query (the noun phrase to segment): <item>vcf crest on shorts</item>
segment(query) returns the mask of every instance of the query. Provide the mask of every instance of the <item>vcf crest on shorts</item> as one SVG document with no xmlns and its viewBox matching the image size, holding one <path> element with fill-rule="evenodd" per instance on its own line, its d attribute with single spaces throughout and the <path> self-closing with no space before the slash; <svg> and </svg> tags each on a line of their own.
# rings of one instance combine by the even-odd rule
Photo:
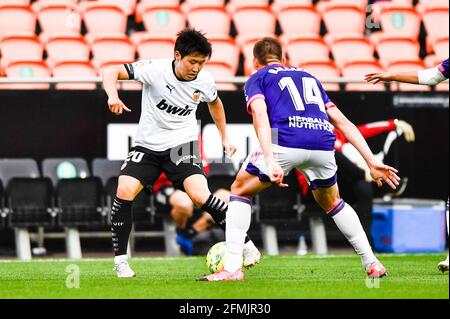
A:
<svg viewBox="0 0 450 319">
<path fill-rule="evenodd" d="M 201 91 L 197 90 L 195 92 L 194 90 L 193 96 L 193 100 L 197 103 L 199 102 L 200 98 L 200 92 Z"/>
</svg>

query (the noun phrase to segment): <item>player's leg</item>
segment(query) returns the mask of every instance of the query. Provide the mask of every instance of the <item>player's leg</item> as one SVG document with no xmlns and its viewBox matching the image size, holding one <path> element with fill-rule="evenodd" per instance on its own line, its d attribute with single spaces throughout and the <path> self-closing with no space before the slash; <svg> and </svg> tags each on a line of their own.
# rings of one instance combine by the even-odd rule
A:
<svg viewBox="0 0 450 319">
<path fill-rule="evenodd" d="M 439 263 L 438 265 L 438 269 L 443 272 L 448 271 L 449 271 L 449 257 L 447 254 L 447 258 Z M 449 198 L 447 201 L 446 210 L 446 214 L 447 230 L 447 234 L 449 234 Z"/>
<path fill-rule="evenodd" d="M 124 278 L 129 277 L 134 277 L 135 273 L 131 269 L 128 264 L 128 259 L 127 252 L 128 242 L 132 226 L 132 203 L 135 198 L 144 187 L 144 185 L 152 185 L 160 173 L 160 168 L 154 164 L 154 160 L 150 155 L 137 151 L 133 149 L 122 166 L 120 175 L 118 181 L 118 185 L 115 199 L 113 201 L 111 212 L 111 223 L 112 239 L 115 257 L 114 258 L 115 266 L 114 270 L 116 271 L 118 277 Z"/>
<path fill-rule="evenodd" d="M 353 247 L 356 253 L 360 256 L 363 266 L 370 277 L 383 277 L 386 273 L 384 268 L 375 256 L 371 248 L 368 238 L 356 213 L 351 206 L 346 203 L 340 197 L 337 183 L 327 188 L 318 187 L 312 191 L 314 198 L 322 209 L 326 212 L 328 216 L 332 218 L 341 232 Z"/>
</svg>

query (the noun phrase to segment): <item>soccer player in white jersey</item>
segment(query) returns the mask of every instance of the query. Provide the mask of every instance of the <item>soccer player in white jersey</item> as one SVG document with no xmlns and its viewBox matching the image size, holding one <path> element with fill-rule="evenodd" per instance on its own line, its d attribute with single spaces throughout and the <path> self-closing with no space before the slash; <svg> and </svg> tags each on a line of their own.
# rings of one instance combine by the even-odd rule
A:
<svg viewBox="0 0 450 319">
<path fill-rule="evenodd" d="M 375 84 L 381 81 L 388 82 L 395 81 L 415 84 L 430 85 L 435 85 L 449 79 L 449 59 L 442 61 L 442 63 L 435 67 L 417 71 L 398 73 L 374 73 L 368 74 L 364 77 L 367 81 Z M 446 259 L 438 263 L 438 269 L 443 272 L 448 271 L 449 269 L 449 258 L 448 254 Z M 449 200 L 447 200 L 446 212 L 447 228 L 447 233 L 449 230 Z"/>
<path fill-rule="evenodd" d="M 123 65 L 117 65 L 106 69 L 103 73 L 103 85 L 108 97 L 109 110 L 117 115 L 132 111 L 119 98 L 116 86 L 118 80 L 135 80 L 143 83 L 142 106 L 141 115 L 133 147 L 121 168 L 116 196 L 113 202 L 111 218 L 115 269 L 118 277 L 134 277 L 135 274 L 129 265 L 127 257 L 127 246 L 132 224 L 132 202 L 144 187 L 150 188 L 163 171 L 176 188 L 186 192 L 196 206 L 209 213 L 217 224 L 224 229 L 227 204 L 210 193 L 203 170 L 201 157 L 199 156 L 196 111 L 199 102 L 206 102 L 212 117 L 221 135 L 224 151 L 231 155 L 237 150 L 229 141 L 226 129 L 226 121 L 223 104 L 218 96 L 214 79 L 208 72 L 201 69 L 212 54 L 211 44 L 203 34 L 193 29 L 184 29 L 178 33 L 174 49 L 174 58 L 147 60 Z M 245 256 L 247 267 L 259 262 L 260 254 L 254 244 L 247 238 Z"/>
<path fill-rule="evenodd" d="M 372 178 L 380 185 L 383 180 L 395 190 L 399 180 L 395 169 L 377 162 L 373 154 L 358 129 L 345 117 L 328 97 L 321 84 L 317 79 L 303 69 L 282 66 L 282 48 L 280 43 L 272 38 L 264 38 L 256 43 L 253 49 L 255 73 L 250 77 L 245 86 L 247 110 L 253 117 L 253 123 L 262 149 L 248 156 L 232 185 L 227 217 L 226 237 L 227 253 L 225 265 L 222 271 L 197 279 L 203 281 L 223 281 L 244 280 L 242 255 L 245 235 L 250 225 L 251 217 L 251 199 L 253 195 L 269 187 L 274 183 L 281 187 L 288 187 L 283 182 L 283 176 L 296 167 L 306 176 L 316 200 L 323 210 L 330 216 L 361 258 L 363 266 L 369 277 L 378 278 L 386 275 L 386 270 L 374 254 L 356 212 L 340 198 L 336 178 L 337 167 L 335 163 L 334 152 L 335 136 L 333 132 L 334 124 L 362 155 L 370 169 Z"/>
</svg>

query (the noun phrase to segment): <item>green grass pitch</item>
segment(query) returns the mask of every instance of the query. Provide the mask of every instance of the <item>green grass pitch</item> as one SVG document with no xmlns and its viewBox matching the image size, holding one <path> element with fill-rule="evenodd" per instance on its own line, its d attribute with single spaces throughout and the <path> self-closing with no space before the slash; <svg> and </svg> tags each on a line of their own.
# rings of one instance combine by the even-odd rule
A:
<svg viewBox="0 0 450 319">
<path fill-rule="evenodd" d="M 378 256 L 388 270 L 389 276 L 378 281 L 367 280 L 360 263 L 359 258 L 355 255 L 305 256 L 265 256 L 259 265 L 245 271 L 246 279 L 242 282 L 197 282 L 193 279 L 208 273 L 205 263 L 205 257 L 149 258 L 135 258 L 130 262 L 138 277 L 130 279 L 117 279 L 112 270 L 112 259 L 56 260 L 44 259 L 27 262 L 19 261 L 0 261 L 0 298 L 88 298 L 135 298 L 166 299 L 273 299 L 329 299 L 379 299 L 407 299 L 411 298 L 428 299 L 449 299 L 449 275 L 438 272 L 436 264 L 446 257 L 442 254 L 394 255 L 385 254 Z"/>
</svg>

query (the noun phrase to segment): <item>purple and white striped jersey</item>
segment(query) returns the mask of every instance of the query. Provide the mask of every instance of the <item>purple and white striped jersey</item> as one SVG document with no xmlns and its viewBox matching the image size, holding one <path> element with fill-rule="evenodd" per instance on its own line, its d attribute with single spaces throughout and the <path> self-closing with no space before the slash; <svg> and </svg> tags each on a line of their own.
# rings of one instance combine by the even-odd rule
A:
<svg viewBox="0 0 450 319">
<path fill-rule="evenodd" d="M 329 120 L 326 110 L 331 107 L 335 106 L 328 97 L 320 82 L 313 76 L 301 68 L 287 67 L 280 65 L 270 65 L 261 69 L 250 77 L 245 86 L 245 94 L 247 105 L 247 112 L 252 113 L 249 109 L 250 103 L 256 99 L 261 98 L 265 100 L 271 128 L 278 131 L 278 140 L 274 139 L 273 143 L 286 147 L 329 151 L 334 150 L 334 145 L 336 138 L 333 131 L 333 127 Z"/>
</svg>

